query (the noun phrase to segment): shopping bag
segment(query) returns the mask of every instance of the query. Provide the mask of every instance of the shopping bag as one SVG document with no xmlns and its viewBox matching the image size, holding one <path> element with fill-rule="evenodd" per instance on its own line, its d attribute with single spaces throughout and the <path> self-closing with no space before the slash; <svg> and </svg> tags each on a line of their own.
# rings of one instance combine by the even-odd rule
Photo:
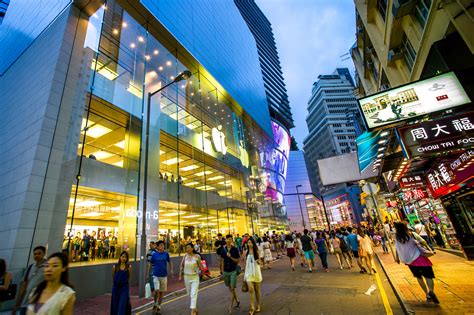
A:
<svg viewBox="0 0 474 315">
<path fill-rule="evenodd" d="M 248 285 L 246 281 L 243 281 L 242 286 L 242 292 L 248 292 L 249 288 L 248 290 Z"/>
<path fill-rule="evenodd" d="M 146 283 L 145 288 L 145 298 L 149 299 L 150 297 L 151 299 L 152 295 L 151 287 L 150 283 Z"/>
</svg>

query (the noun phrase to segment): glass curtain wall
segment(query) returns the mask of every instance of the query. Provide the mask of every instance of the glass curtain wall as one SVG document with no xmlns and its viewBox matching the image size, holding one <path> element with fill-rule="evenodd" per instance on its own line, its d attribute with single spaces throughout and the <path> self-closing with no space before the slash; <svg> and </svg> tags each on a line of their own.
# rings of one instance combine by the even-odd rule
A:
<svg viewBox="0 0 474 315">
<path fill-rule="evenodd" d="M 253 233 L 255 215 L 248 212 L 249 176 L 259 165 L 257 145 L 246 142 L 245 135 L 255 134 L 256 126 L 244 126 L 231 101 L 207 78 L 190 64 L 185 57 L 168 49 L 151 35 L 158 31 L 139 24 L 114 1 L 109 1 L 106 9 L 100 6 L 89 20 L 84 42 L 84 69 L 89 81 L 81 123 L 77 152 L 77 176 L 72 184 L 63 247 L 70 255 L 72 261 L 84 263 L 106 263 L 115 261 L 122 250 L 128 251 L 132 260 L 138 257 L 143 218 L 143 191 L 147 188 L 145 227 L 147 241 L 163 239 L 172 255 L 183 253 L 183 245 L 190 241 L 202 243 L 202 252 L 210 252 L 217 234 Z M 175 75 L 187 69 L 194 73 L 190 80 L 172 84 L 150 99 L 149 146 L 145 148 L 147 105 L 147 96 L 175 79 Z M 145 171 L 144 154 L 148 154 L 148 167 Z"/>
</svg>

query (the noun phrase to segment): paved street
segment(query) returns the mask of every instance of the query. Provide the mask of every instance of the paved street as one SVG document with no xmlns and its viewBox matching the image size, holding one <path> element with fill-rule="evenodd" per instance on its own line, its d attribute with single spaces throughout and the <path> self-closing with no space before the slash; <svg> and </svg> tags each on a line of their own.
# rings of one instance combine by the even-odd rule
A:
<svg viewBox="0 0 474 315">
<path fill-rule="evenodd" d="M 359 273 L 358 268 L 340 270 L 335 268 L 337 264 L 335 256 L 329 255 L 330 273 L 324 273 L 317 260 L 317 272 L 309 273 L 299 265 L 294 273 L 289 267 L 289 259 L 285 257 L 272 264 L 273 270 L 263 270 L 262 297 L 262 314 L 341 314 L 345 313 L 362 314 L 404 314 L 381 268 L 377 263 L 377 276 L 371 276 Z M 219 282 L 203 289 L 199 292 L 198 307 L 201 314 L 225 314 L 228 306 L 228 290 L 220 280 Z M 189 296 L 181 296 L 165 302 L 162 307 L 162 314 L 189 314 Z M 248 314 L 249 310 L 248 293 L 240 292 L 242 277 L 239 277 L 238 290 L 238 295 L 241 301 L 240 309 L 234 310 L 232 314 Z M 369 296 L 364 294 L 372 284 L 378 288 Z M 145 315 L 152 314 L 150 306 L 137 314 Z"/>
<path fill-rule="evenodd" d="M 433 268 L 435 275 L 435 291 L 440 301 L 438 307 L 431 303 L 426 303 L 423 292 L 407 266 L 400 264 L 394 262 L 391 255 L 379 255 L 386 269 L 389 276 L 405 304 L 408 311 L 415 314 L 474 314 L 474 303 L 473 299 L 474 291 L 473 275 L 474 269 L 474 263 L 463 258 L 437 249 L 437 254 L 429 258 L 433 263 Z"/>
</svg>

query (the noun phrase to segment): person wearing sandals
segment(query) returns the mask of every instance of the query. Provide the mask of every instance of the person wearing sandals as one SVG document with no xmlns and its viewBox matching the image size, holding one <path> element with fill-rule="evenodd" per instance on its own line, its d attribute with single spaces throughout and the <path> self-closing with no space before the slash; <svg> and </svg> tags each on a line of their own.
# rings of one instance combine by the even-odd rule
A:
<svg viewBox="0 0 474 315">
<path fill-rule="evenodd" d="M 187 294 L 190 296 L 190 303 L 191 315 L 198 315 L 197 304 L 197 300 L 199 288 L 199 272 L 203 270 L 201 262 L 201 257 L 194 250 L 193 244 L 190 243 L 185 246 L 186 253 L 181 262 L 180 269 L 179 278 L 179 282 L 184 275 L 184 281 Z"/>
<path fill-rule="evenodd" d="M 293 239 L 291 234 L 287 234 L 285 237 L 285 246 L 287 250 L 287 255 L 290 259 L 290 264 L 293 271 L 295 271 L 296 252 L 295 247 L 295 242 Z"/>
<path fill-rule="evenodd" d="M 233 241 L 232 235 L 228 234 L 226 237 L 226 244 L 222 247 L 221 254 L 221 265 L 223 269 L 222 273 L 225 285 L 229 288 L 231 300 L 229 310 L 229 315 L 232 311 L 234 300 L 236 303 L 235 309 L 240 307 L 240 301 L 239 301 L 236 293 L 237 279 L 237 269 L 240 258 L 240 254 L 237 248 L 232 245 Z"/>
<path fill-rule="evenodd" d="M 262 280 L 262 276 L 260 266 L 258 262 L 259 260 L 259 255 L 257 245 L 254 239 L 250 238 L 244 246 L 245 258 L 246 263 L 245 266 L 244 280 L 247 284 L 250 295 L 250 310 L 249 314 L 251 315 L 261 311 L 260 296 L 260 284 Z M 255 309 L 254 298 L 255 297 L 256 307 Z"/>
<path fill-rule="evenodd" d="M 431 261 L 425 256 L 433 253 L 428 249 L 423 248 L 411 233 L 410 233 L 406 224 L 401 222 L 395 223 L 396 235 L 395 239 L 396 251 L 396 260 L 398 263 L 402 262 L 407 265 L 414 276 L 425 293 L 428 302 L 432 301 L 436 304 L 439 304 L 439 300 L 434 292 L 434 280 L 435 276 L 433 270 Z"/>
</svg>

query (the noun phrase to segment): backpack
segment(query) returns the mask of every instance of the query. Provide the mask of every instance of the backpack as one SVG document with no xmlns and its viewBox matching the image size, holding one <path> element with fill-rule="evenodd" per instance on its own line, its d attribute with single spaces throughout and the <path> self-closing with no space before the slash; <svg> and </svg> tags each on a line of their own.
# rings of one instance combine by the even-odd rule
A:
<svg viewBox="0 0 474 315">
<path fill-rule="evenodd" d="M 347 244 L 345 240 L 344 241 L 344 237 L 338 237 L 338 238 L 340 241 L 340 247 L 343 252 L 345 252 L 349 251 L 348 245 Z"/>
</svg>

